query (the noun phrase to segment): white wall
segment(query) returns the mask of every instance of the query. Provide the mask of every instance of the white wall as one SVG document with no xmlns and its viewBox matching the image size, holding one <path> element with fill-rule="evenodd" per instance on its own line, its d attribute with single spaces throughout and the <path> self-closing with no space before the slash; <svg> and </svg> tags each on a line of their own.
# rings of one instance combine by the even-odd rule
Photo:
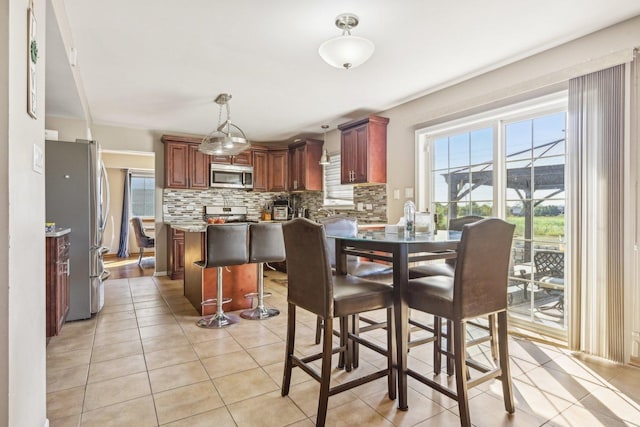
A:
<svg viewBox="0 0 640 427">
<path fill-rule="evenodd" d="M 45 218 L 44 175 L 32 171 L 32 155 L 34 145 L 44 152 L 45 34 L 46 5 L 44 0 L 34 0 L 39 52 L 37 67 L 37 103 L 38 119 L 31 118 L 27 113 L 26 101 L 27 89 L 27 2 L 0 0 L 0 65 L 0 141 L 8 141 L 0 144 L 0 227 L 4 236 L 0 245 L 0 425 L 23 426 L 44 426 L 46 417 L 45 284 L 45 247 L 44 226 Z"/>
<path fill-rule="evenodd" d="M 571 78 L 597 69 L 600 59 L 619 51 L 640 46 L 640 16 L 630 20 L 514 63 L 383 112 L 378 114 L 390 118 L 388 129 L 388 161 L 387 198 L 389 202 L 387 218 L 400 218 L 405 199 L 393 200 L 393 189 L 401 189 L 400 194 L 404 196 L 403 188 L 415 186 L 414 169 L 405 167 L 409 164 L 413 164 L 415 157 L 415 131 L 427 123 L 437 121 L 449 116 L 458 116 L 467 111 L 472 111 L 486 105 L 508 102 L 544 92 L 546 88 L 550 88 Z"/>
</svg>

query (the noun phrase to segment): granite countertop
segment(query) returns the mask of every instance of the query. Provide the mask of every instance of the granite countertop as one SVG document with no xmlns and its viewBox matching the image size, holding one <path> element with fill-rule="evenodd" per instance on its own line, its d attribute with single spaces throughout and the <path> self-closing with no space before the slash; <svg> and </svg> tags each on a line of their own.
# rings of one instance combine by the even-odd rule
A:
<svg viewBox="0 0 640 427">
<path fill-rule="evenodd" d="M 47 232 L 45 232 L 45 237 L 60 237 L 64 235 L 68 234 L 72 231 L 71 230 L 70 228 L 57 228 L 53 231 Z"/>
<path fill-rule="evenodd" d="M 181 231 L 188 232 L 205 232 L 207 224 L 203 221 L 185 221 L 183 222 L 174 222 L 168 223 L 171 227 Z"/>
</svg>

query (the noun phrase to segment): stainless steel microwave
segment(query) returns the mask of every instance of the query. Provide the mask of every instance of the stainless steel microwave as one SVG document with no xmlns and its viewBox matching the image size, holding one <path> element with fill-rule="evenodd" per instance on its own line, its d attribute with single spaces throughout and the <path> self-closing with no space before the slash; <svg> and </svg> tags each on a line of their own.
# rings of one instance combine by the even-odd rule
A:
<svg viewBox="0 0 640 427">
<path fill-rule="evenodd" d="M 212 163 L 210 167 L 210 187 L 215 188 L 226 188 L 245 189 L 249 190 L 253 189 L 253 166 L 237 165 L 229 165 Z"/>
</svg>

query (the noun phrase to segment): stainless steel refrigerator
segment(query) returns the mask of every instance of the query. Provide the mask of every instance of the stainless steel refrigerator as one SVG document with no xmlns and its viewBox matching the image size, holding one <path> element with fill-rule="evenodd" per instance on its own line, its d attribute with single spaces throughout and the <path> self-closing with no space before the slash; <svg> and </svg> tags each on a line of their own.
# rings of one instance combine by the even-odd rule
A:
<svg viewBox="0 0 640 427">
<path fill-rule="evenodd" d="M 57 227 L 70 228 L 69 277 L 70 287 L 68 321 L 89 318 L 103 307 L 104 299 L 103 281 L 109 276 L 103 265 L 102 255 L 109 249 L 102 247 L 102 238 L 108 215 L 109 194 L 106 170 L 100 156 L 100 147 L 96 141 L 77 140 L 76 142 L 52 141 L 47 140 L 45 144 L 46 216 L 46 222 L 55 222 Z"/>
</svg>

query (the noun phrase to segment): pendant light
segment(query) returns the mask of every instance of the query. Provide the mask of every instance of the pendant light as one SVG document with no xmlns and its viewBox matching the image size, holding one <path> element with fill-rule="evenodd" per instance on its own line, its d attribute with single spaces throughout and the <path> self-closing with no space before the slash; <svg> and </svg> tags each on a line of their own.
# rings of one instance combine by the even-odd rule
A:
<svg viewBox="0 0 640 427">
<path fill-rule="evenodd" d="M 335 24 L 338 28 L 342 30 L 342 35 L 326 41 L 319 47 L 319 54 L 325 62 L 334 67 L 348 70 L 357 67 L 367 61 L 372 55 L 375 49 L 375 45 L 369 40 L 364 38 L 351 35 L 351 29 L 356 27 L 359 23 L 359 19 L 355 14 L 345 13 L 336 17 Z"/>
<path fill-rule="evenodd" d="M 323 151 L 321 157 L 319 161 L 319 165 L 326 166 L 330 164 L 330 158 L 329 160 L 328 152 L 326 148 L 323 148 Z M 323 142 L 323 147 L 325 143 L 326 145 L 326 132 L 329 127 L 327 124 L 321 126 L 324 131 Z"/>
<path fill-rule="evenodd" d="M 221 93 L 216 97 L 215 101 L 219 106 L 219 112 L 218 127 L 203 139 L 198 148 L 201 152 L 211 155 L 236 155 L 251 148 L 251 144 L 242 130 L 237 126 L 231 122 L 231 118 L 229 101 L 232 97 L 232 94 Z M 224 122 L 222 120 L 222 113 L 223 105 L 226 109 L 226 118 Z"/>
</svg>

